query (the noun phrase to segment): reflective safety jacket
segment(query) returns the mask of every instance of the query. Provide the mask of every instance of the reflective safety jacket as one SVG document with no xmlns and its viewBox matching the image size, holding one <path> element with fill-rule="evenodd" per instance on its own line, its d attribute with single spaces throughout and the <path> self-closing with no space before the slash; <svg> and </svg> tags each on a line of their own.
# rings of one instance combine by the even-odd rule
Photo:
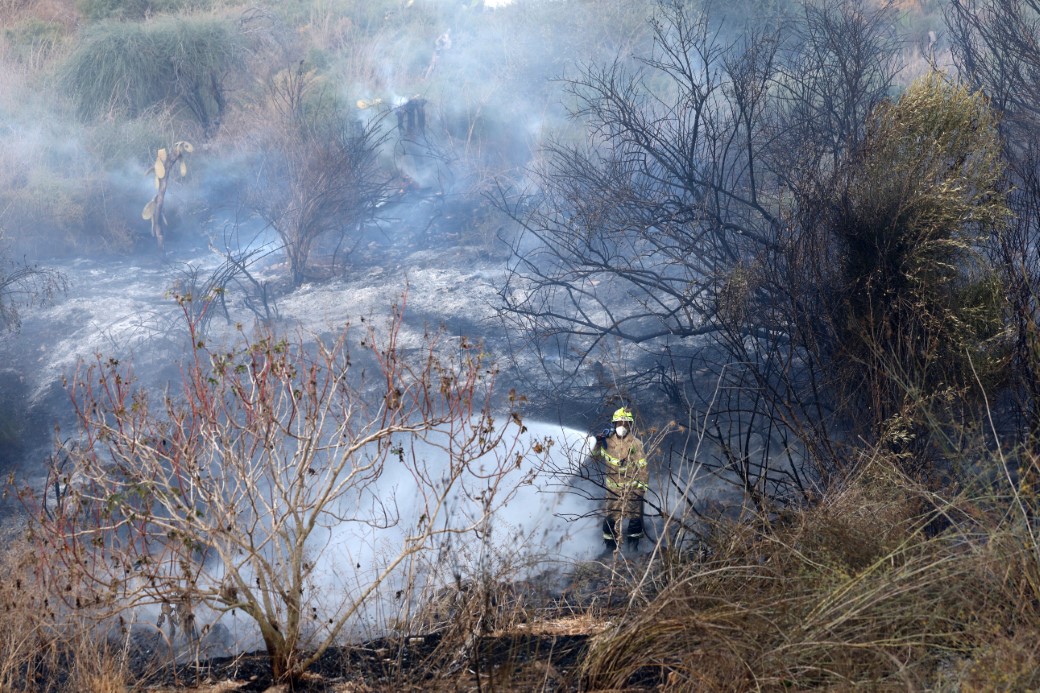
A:
<svg viewBox="0 0 1040 693">
<path fill-rule="evenodd" d="M 606 438 L 605 443 L 597 446 L 593 454 L 605 462 L 605 485 L 607 493 L 607 513 L 612 514 L 621 514 L 627 517 L 633 517 L 641 514 L 643 497 L 648 486 L 649 476 L 646 458 L 641 440 L 631 434 L 621 438 L 613 433 Z"/>
</svg>

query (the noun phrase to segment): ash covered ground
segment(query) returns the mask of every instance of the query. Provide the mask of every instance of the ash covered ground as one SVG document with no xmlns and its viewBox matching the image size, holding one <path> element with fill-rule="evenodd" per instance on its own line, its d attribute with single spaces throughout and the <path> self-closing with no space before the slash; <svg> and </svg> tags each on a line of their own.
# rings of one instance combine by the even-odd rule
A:
<svg viewBox="0 0 1040 693">
<path fill-rule="evenodd" d="M 441 330 L 447 338 L 482 341 L 504 374 L 499 391 L 529 386 L 526 376 L 538 376 L 538 357 L 521 354 L 512 347 L 497 312 L 500 290 L 506 278 L 509 249 L 496 228 L 477 231 L 469 227 L 480 201 L 445 201 L 441 195 L 414 194 L 397 202 L 409 218 L 394 218 L 395 208 L 388 206 L 388 220 L 363 231 L 345 252 L 341 250 L 334 270 L 323 269 L 324 251 L 313 254 L 315 279 L 295 289 L 287 285 L 285 263 L 274 233 L 257 231 L 239 246 L 249 257 L 250 280 L 266 284 L 270 297 L 266 307 L 269 326 L 280 333 L 327 338 L 349 325 L 361 334 L 367 324 L 384 326 L 394 305 L 404 306 L 400 343 L 405 349 L 420 344 L 424 333 Z M 98 356 L 131 362 L 142 385 L 158 387 L 177 376 L 177 364 L 185 352 L 185 316 L 173 297 L 196 290 L 224 266 L 226 241 L 197 234 L 170 245 L 164 258 L 154 253 L 133 257 L 85 257 L 58 267 L 68 279 L 68 291 L 49 305 L 26 311 L 21 329 L 0 342 L 0 379 L 12 397 L 10 423 L 25 435 L 0 442 L 0 468 L 32 474 L 50 452 L 55 424 L 69 424 L 67 395 L 61 381 L 74 372 L 78 364 Z M 211 342 L 236 339 L 239 325 L 249 331 L 259 320 L 254 286 L 229 282 L 222 300 L 211 308 L 206 333 Z M 586 426 L 583 416 L 600 414 L 587 402 L 578 407 L 543 404 L 541 411 L 532 408 L 531 415 L 542 420 L 549 416 L 568 426 Z M 569 420 L 559 418 L 559 410 L 571 412 Z"/>
<path fill-rule="evenodd" d="M 622 606 L 630 593 L 618 581 L 636 579 L 649 564 L 649 545 L 632 557 L 605 555 L 599 537 L 597 491 L 579 476 L 565 473 L 584 463 L 585 431 L 598 422 L 582 411 L 598 414 L 595 401 L 532 405 L 529 415 L 533 434 L 554 437 L 562 455 L 556 469 L 525 490 L 501 520 L 508 534 L 527 544 L 529 567 L 494 579 L 493 609 L 483 608 L 477 623 L 460 618 L 471 595 L 446 585 L 451 604 L 425 600 L 419 632 L 390 632 L 367 623 L 348 634 L 349 645 L 331 651 L 314 667 L 313 690 L 341 690 L 349 682 L 377 687 L 405 681 L 419 688 L 452 679 L 513 676 L 541 678 L 555 691 L 577 687 L 577 665 L 599 623 L 573 622 L 591 609 Z M 401 345 L 419 345 L 425 332 L 441 329 L 448 340 L 478 339 L 503 367 L 503 387 L 524 386 L 517 369 L 538 373 L 537 356 L 514 353 L 498 313 L 499 293 L 508 273 L 508 246 L 493 234 L 478 234 L 463 226 L 473 210 L 432 197 L 410 201 L 429 208 L 433 221 L 422 226 L 390 224 L 367 230 L 334 276 L 325 276 L 292 290 L 284 280 L 285 269 L 273 237 L 258 235 L 252 277 L 271 286 L 271 328 L 319 337 L 334 334 L 348 324 L 385 323 L 392 304 L 405 304 Z M 198 239 L 171 246 L 166 257 L 80 259 L 63 268 L 69 282 L 69 294 L 26 316 L 22 329 L 3 344 L 5 364 L 2 375 L 24 405 L 22 443 L 4 450 L 6 470 L 18 470 L 22 479 L 42 478 L 55 438 L 75 435 L 62 379 L 96 356 L 130 361 L 143 386 L 158 388 L 178 374 L 178 362 L 185 352 L 182 310 L 172 296 L 184 290 L 188 274 L 203 278 L 220 268 L 223 258 L 212 243 Z M 240 690 L 263 690 L 272 683 L 269 668 L 251 629 L 223 618 L 220 628 L 208 628 L 203 647 L 151 625 L 155 614 L 143 614 L 132 637 L 136 673 L 152 685 L 191 686 L 206 680 L 232 682 Z M 231 288 L 207 325 L 209 340 L 235 339 L 239 324 L 249 327 L 258 317 L 246 304 L 247 293 Z M 5 524 L 16 532 L 18 509 L 8 506 Z M 570 412 L 569 421 L 555 414 L 560 408 Z"/>
</svg>

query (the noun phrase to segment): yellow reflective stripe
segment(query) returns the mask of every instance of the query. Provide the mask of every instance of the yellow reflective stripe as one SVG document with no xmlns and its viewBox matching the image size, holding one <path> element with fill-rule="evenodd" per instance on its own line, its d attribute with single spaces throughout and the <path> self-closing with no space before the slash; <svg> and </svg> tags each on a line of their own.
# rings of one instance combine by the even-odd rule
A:
<svg viewBox="0 0 1040 693">
<path fill-rule="evenodd" d="M 614 457 L 605 451 L 601 451 L 602 456 L 608 464 L 615 466 L 619 466 L 622 462 L 621 458 Z M 645 458 L 641 458 L 633 463 L 640 468 L 648 466 Z"/>
<path fill-rule="evenodd" d="M 606 484 L 608 489 L 613 489 L 638 488 L 647 489 L 649 488 L 647 484 L 638 480 L 631 480 L 619 482 L 607 477 Z"/>
</svg>

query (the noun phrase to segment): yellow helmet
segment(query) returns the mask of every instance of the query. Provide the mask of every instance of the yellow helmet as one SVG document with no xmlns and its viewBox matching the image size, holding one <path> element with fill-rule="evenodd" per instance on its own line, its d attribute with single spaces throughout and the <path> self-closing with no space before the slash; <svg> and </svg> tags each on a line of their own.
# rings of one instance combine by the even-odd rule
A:
<svg viewBox="0 0 1040 693">
<path fill-rule="evenodd" d="M 611 421 L 614 422 L 622 421 L 629 422 L 634 422 L 634 417 L 631 411 L 625 407 L 621 407 L 614 412 Z"/>
</svg>

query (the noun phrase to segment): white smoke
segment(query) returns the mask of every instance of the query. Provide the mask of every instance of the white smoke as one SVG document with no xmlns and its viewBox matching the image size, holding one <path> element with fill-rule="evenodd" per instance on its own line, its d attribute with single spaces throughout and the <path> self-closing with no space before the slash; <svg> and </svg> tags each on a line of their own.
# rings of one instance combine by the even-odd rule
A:
<svg viewBox="0 0 1040 693">
<path fill-rule="evenodd" d="M 504 487 L 516 489 L 509 502 L 495 511 L 483 531 L 439 538 L 428 550 L 401 565 L 359 609 L 358 614 L 343 633 L 345 639 L 378 637 L 392 631 L 417 627 L 412 618 L 439 590 L 482 579 L 514 581 L 591 558 L 600 547 L 595 503 L 567 488 L 569 470 L 577 472 L 589 455 L 585 433 L 556 424 L 537 422 L 525 424 L 526 431 L 520 435 L 520 450 L 548 444 L 546 455 L 531 454 L 505 481 Z M 317 532 L 310 546 L 316 566 L 305 602 L 318 636 L 323 626 L 353 604 L 402 550 L 410 530 L 419 522 L 420 505 L 415 500 L 418 489 L 409 472 L 388 468 L 380 478 L 375 496 L 391 510 L 395 520 L 390 527 L 378 528 L 359 523 L 330 524 Z M 228 633 L 222 646 L 228 652 L 249 651 L 263 647 L 255 625 L 242 615 L 225 615 L 220 620 L 219 632 Z M 467 525 L 482 512 L 479 501 L 457 493 L 446 516 L 438 521 L 447 526 Z M 419 444 L 412 452 L 432 470 L 449 465 L 445 452 L 434 446 Z M 203 610 L 197 610 L 198 627 L 216 632 L 217 615 Z M 527 467 L 537 458 L 540 470 L 529 483 L 514 486 L 532 470 Z M 153 608 L 138 620 L 146 623 L 155 616 Z M 493 457 L 503 451 L 493 451 L 488 456 Z"/>
</svg>

